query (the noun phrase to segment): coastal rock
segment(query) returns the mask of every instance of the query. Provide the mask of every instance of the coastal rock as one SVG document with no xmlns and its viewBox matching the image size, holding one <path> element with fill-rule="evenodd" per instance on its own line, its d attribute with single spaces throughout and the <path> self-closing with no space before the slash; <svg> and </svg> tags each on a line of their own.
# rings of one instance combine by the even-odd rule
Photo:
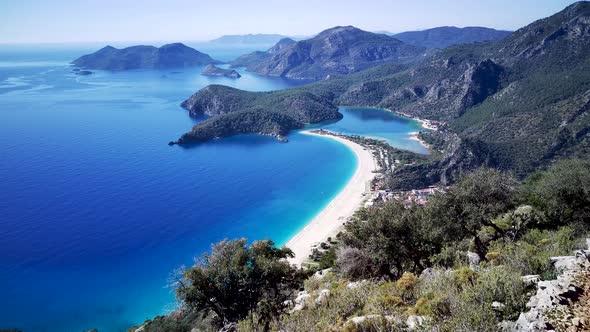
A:
<svg viewBox="0 0 590 332">
<path fill-rule="evenodd" d="M 79 70 L 74 72 L 76 73 L 74 74 L 83 76 L 92 75 L 93 73 L 92 71 L 84 70 Z"/>
<path fill-rule="evenodd" d="M 240 78 L 241 76 L 237 71 L 229 69 L 226 69 L 220 68 L 212 64 L 208 64 L 201 73 L 201 75 L 208 76 L 221 76 L 231 78 Z"/>
</svg>

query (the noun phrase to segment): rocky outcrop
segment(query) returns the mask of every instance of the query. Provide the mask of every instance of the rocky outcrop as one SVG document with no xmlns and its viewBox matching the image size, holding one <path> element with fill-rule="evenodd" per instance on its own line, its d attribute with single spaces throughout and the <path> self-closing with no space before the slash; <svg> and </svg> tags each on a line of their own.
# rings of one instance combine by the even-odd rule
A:
<svg viewBox="0 0 590 332">
<path fill-rule="evenodd" d="M 585 326 L 581 326 L 583 318 L 577 317 L 561 317 L 560 312 L 564 312 L 569 307 L 573 305 L 579 300 L 585 289 L 581 287 L 579 277 L 590 272 L 590 240 L 587 240 L 588 246 L 588 250 L 580 250 L 575 252 L 575 255 L 571 256 L 552 257 L 551 260 L 554 266 L 560 273 L 556 280 L 538 281 L 536 294 L 530 298 L 527 304 L 528 312 L 521 313 L 516 322 L 502 322 L 500 326 L 503 331 L 518 332 L 535 332 L 555 330 L 555 325 L 562 324 L 568 328 L 573 326 L 572 331 L 582 331 Z M 586 325 L 585 328 L 590 328 L 590 325 Z"/>
<path fill-rule="evenodd" d="M 241 76 L 236 70 L 226 69 L 220 68 L 212 64 L 211 64 L 207 66 L 206 66 L 201 73 L 201 75 L 208 76 L 219 76 L 231 78 L 240 78 Z"/>
<path fill-rule="evenodd" d="M 174 43 L 165 45 L 159 48 L 152 46 L 146 46 L 142 45 L 129 47 L 122 49 L 118 49 L 111 46 L 107 46 L 94 53 L 80 57 L 72 62 L 73 65 L 83 69 L 93 69 L 115 71 L 119 71 L 137 69 L 160 69 L 186 67 L 190 67 L 202 65 L 220 63 L 219 61 L 213 59 L 208 55 L 200 52 L 181 43 Z"/>
</svg>

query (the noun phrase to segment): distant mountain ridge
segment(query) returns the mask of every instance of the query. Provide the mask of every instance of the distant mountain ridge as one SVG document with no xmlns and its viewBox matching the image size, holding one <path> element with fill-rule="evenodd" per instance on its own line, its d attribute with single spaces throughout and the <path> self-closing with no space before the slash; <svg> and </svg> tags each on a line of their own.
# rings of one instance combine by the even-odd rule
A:
<svg viewBox="0 0 590 332">
<path fill-rule="evenodd" d="M 275 45 L 266 51 L 257 51 L 247 54 L 241 56 L 236 59 L 230 63 L 231 68 L 244 67 L 250 67 L 255 66 L 261 62 L 269 60 L 273 54 L 276 54 L 288 47 L 296 43 L 296 41 L 292 39 L 288 38 L 284 38 L 279 40 Z"/>
<path fill-rule="evenodd" d="M 210 64 L 216 64 L 221 62 L 213 59 L 207 54 L 198 51 L 181 43 L 174 43 L 164 45 L 159 48 L 152 46 L 141 45 L 118 49 L 111 46 L 107 46 L 94 53 L 82 56 L 71 63 L 79 68 L 88 69 L 93 69 L 117 71 L 136 69 L 159 69 L 170 68 L 189 67 Z"/>
<path fill-rule="evenodd" d="M 312 38 L 284 45 L 272 52 L 255 52 L 232 62 L 232 67 L 244 66 L 250 71 L 264 75 L 285 77 L 295 79 L 301 79 L 320 80 L 332 75 L 348 74 L 360 71 L 388 61 L 398 61 L 402 62 L 413 61 L 423 55 L 425 50 L 420 47 L 408 45 L 390 36 L 368 32 L 351 26 L 335 27 L 324 31 Z"/>
<path fill-rule="evenodd" d="M 394 34 L 392 36 L 408 44 L 428 48 L 445 48 L 454 45 L 478 42 L 496 41 L 504 38 L 511 34 L 511 31 L 498 30 L 484 27 L 467 27 L 461 28 L 449 26 L 439 27 L 418 31 L 411 31 Z"/>
<path fill-rule="evenodd" d="M 213 44 L 234 45 L 269 45 L 277 43 L 279 40 L 290 37 L 278 34 L 246 34 L 244 35 L 225 35 L 210 41 L 209 42 Z"/>
</svg>

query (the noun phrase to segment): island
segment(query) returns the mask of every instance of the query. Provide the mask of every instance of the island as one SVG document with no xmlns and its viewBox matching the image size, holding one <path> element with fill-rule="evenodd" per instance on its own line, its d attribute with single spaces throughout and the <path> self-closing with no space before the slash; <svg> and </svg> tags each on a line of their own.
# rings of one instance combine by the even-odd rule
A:
<svg viewBox="0 0 590 332">
<path fill-rule="evenodd" d="M 215 60 L 207 54 L 198 51 L 181 43 L 174 43 L 165 45 L 159 48 L 152 46 L 141 45 L 118 49 L 111 46 L 107 46 L 94 53 L 82 56 L 71 63 L 77 67 L 83 69 L 89 69 L 115 71 L 120 71 L 138 69 L 161 69 L 191 67 L 210 64 L 218 64 L 222 62 Z"/>
<path fill-rule="evenodd" d="M 208 76 L 221 76 L 231 78 L 240 78 L 241 76 L 236 70 L 230 69 L 224 69 L 216 66 L 212 64 L 208 64 L 201 73 L 201 75 Z"/>
</svg>

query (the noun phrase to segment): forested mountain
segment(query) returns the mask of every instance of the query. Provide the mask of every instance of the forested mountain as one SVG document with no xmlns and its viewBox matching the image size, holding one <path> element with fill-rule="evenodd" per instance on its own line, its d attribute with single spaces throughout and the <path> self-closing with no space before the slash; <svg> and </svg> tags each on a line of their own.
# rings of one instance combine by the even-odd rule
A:
<svg viewBox="0 0 590 332">
<path fill-rule="evenodd" d="M 461 28 L 449 26 L 439 27 L 418 31 L 409 31 L 391 35 L 394 37 L 408 44 L 428 48 L 437 48 L 441 49 L 454 45 L 478 42 L 496 41 L 505 38 L 512 32 L 482 27 L 467 27 Z"/>
<path fill-rule="evenodd" d="M 312 38 L 293 43 L 278 45 L 265 54 L 261 53 L 255 53 L 246 57 L 247 61 L 243 57 L 232 64 L 235 66 L 246 66 L 247 70 L 261 74 L 298 79 L 320 80 L 334 74 L 348 74 L 356 72 L 390 61 L 404 62 L 414 61 L 425 52 L 423 48 L 406 44 L 390 36 L 368 32 L 351 26 L 335 27 L 324 31 Z"/>
</svg>

